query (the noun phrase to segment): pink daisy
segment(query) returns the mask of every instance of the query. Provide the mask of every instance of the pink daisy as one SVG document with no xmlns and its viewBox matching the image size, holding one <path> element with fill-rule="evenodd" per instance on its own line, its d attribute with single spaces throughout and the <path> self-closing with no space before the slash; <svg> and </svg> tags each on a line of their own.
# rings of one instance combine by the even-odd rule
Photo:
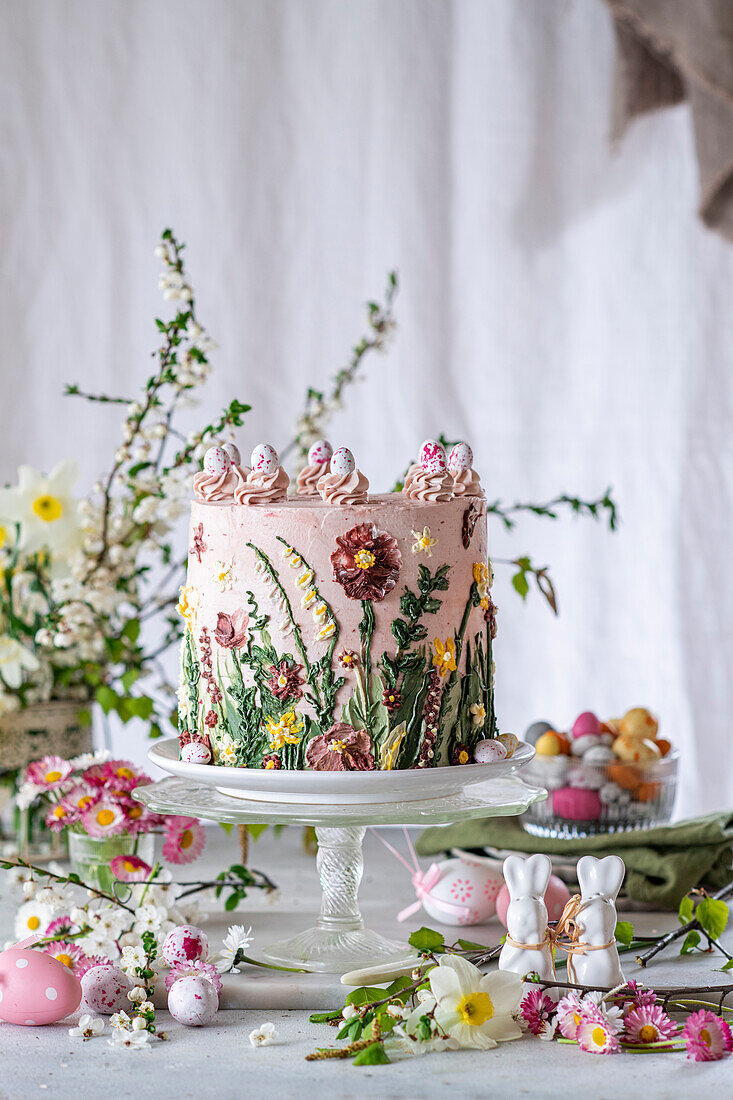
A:
<svg viewBox="0 0 733 1100">
<path fill-rule="evenodd" d="M 56 918 L 48 924 L 45 934 L 46 937 L 50 937 L 63 936 L 69 934 L 75 927 L 69 915 L 65 914 Z"/>
<path fill-rule="evenodd" d="M 577 1039 L 580 1048 L 588 1053 L 603 1054 L 616 1053 L 619 1049 L 619 1045 L 615 1026 L 602 1016 L 590 1013 L 582 1016 L 581 1022 L 578 1028 Z"/>
<path fill-rule="evenodd" d="M 124 854 L 114 857 L 110 862 L 111 869 L 117 880 L 125 882 L 144 882 L 148 880 L 152 872 L 150 865 L 137 856 Z"/>
<path fill-rule="evenodd" d="M 558 1001 L 557 1008 L 557 1017 L 559 1030 L 566 1039 L 577 1040 L 579 1026 L 583 1016 L 582 1002 L 580 996 L 574 992 L 569 992 Z"/>
<path fill-rule="evenodd" d="M 76 815 L 67 807 L 65 798 L 61 800 L 50 807 L 46 815 L 45 820 L 46 827 L 53 832 L 58 832 L 63 830 L 76 820 Z"/>
<path fill-rule="evenodd" d="M 46 945 L 44 951 L 49 954 L 69 969 L 78 979 L 89 969 L 98 963 L 90 958 L 78 945 L 68 942 L 59 941 Z"/>
<path fill-rule="evenodd" d="M 670 1018 L 659 1005 L 646 1003 L 633 1008 L 625 1014 L 623 1039 L 632 1044 L 644 1044 L 653 1043 L 673 1038 L 678 1033 L 678 1027 Z"/>
<path fill-rule="evenodd" d="M 26 780 L 36 786 L 49 790 L 58 788 L 68 777 L 73 771 L 73 766 L 66 760 L 56 755 L 48 755 L 32 763 L 27 767 Z"/>
<path fill-rule="evenodd" d="M 551 997 L 545 992 L 535 989 L 526 993 L 520 1004 L 519 1010 L 520 1022 L 523 1021 L 530 1033 L 537 1036 L 544 1032 L 555 1010 L 555 1004 Z"/>
<path fill-rule="evenodd" d="M 688 1016 L 682 1031 L 688 1058 L 697 1061 L 709 1061 L 721 1059 L 733 1049 L 733 1038 L 730 1027 L 724 1020 L 708 1010 L 700 1010 Z"/>
<path fill-rule="evenodd" d="M 99 791 L 92 784 L 85 782 L 81 782 L 76 784 L 66 792 L 62 801 L 68 812 L 72 812 L 80 814 L 97 800 L 99 796 Z"/>
<path fill-rule="evenodd" d="M 198 819 L 185 817 L 169 817 L 166 822 L 166 834 L 162 850 L 163 856 L 167 861 L 176 864 L 187 864 L 197 859 L 203 850 L 205 843 L 205 832 Z"/>
<path fill-rule="evenodd" d="M 171 968 L 165 979 L 166 989 L 169 991 L 176 980 L 186 976 L 193 975 L 206 978 L 213 984 L 218 994 L 221 994 L 222 984 L 219 973 L 214 964 L 198 959 L 191 962 L 178 964 Z"/>
<path fill-rule="evenodd" d="M 102 795 L 99 801 L 87 808 L 81 815 L 80 821 L 85 831 L 92 837 L 102 837 L 112 835 L 117 835 L 125 831 L 125 812 L 117 803 Z"/>
</svg>

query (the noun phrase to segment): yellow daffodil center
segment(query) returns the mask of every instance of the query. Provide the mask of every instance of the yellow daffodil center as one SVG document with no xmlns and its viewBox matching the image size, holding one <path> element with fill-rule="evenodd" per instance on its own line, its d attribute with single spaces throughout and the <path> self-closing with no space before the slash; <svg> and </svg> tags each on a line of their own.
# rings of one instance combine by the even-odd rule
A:
<svg viewBox="0 0 733 1100">
<path fill-rule="evenodd" d="M 56 960 L 69 969 L 73 969 L 73 962 L 70 956 L 66 953 L 62 953 L 55 956 Z"/>
<path fill-rule="evenodd" d="M 49 783 L 53 783 L 59 781 L 62 777 L 62 773 L 57 770 L 53 770 L 46 773 L 45 780 Z"/>
<path fill-rule="evenodd" d="M 655 1026 L 647 1024 L 641 1027 L 639 1034 L 639 1038 L 642 1043 L 649 1043 L 657 1040 L 657 1030 Z"/>
<path fill-rule="evenodd" d="M 181 835 L 180 840 L 180 848 L 185 849 L 189 848 L 193 842 L 194 837 L 193 833 L 190 829 L 186 829 Z"/>
<path fill-rule="evenodd" d="M 494 1016 L 494 1006 L 489 994 L 485 992 L 474 992 L 462 998 L 457 1005 L 457 1011 L 463 1023 L 479 1027 Z"/>
<path fill-rule="evenodd" d="M 354 558 L 355 564 L 359 569 L 366 570 L 372 567 L 376 561 L 375 555 L 371 551 L 362 549 L 357 552 Z"/>
<path fill-rule="evenodd" d="M 33 501 L 32 508 L 33 512 L 41 519 L 47 522 L 52 522 L 58 520 L 63 513 L 63 506 L 58 499 L 50 495 L 41 495 Z"/>
<path fill-rule="evenodd" d="M 602 1046 L 606 1043 L 606 1032 L 602 1027 L 598 1026 L 592 1030 L 592 1040 L 595 1045 Z"/>
<path fill-rule="evenodd" d="M 96 816 L 96 820 L 99 825 L 105 827 L 111 825 L 114 821 L 115 817 L 114 812 L 110 809 L 101 809 Z"/>
<path fill-rule="evenodd" d="M 40 920 L 38 916 L 32 914 L 27 920 L 27 928 L 32 931 L 37 930 L 40 924 Z"/>
<path fill-rule="evenodd" d="M 705 1044 L 710 1047 L 712 1043 L 712 1038 L 710 1033 L 708 1029 L 703 1028 L 699 1033 L 700 1037 Z"/>
</svg>

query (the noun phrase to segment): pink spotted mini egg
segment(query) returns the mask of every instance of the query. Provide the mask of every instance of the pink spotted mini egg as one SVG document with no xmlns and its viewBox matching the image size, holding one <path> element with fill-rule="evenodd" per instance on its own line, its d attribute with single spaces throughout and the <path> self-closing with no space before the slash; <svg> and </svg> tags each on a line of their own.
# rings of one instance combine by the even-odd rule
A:
<svg viewBox="0 0 733 1100">
<path fill-rule="evenodd" d="M 229 456 L 223 448 L 216 446 L 208 448 L 203 459 L 203 468 L 206 473 L 217 478 L 227 472 L 231 464 Z"/>
<path fill-rule="evenodd" d="M 42 951 L 14 946 L 0 953 L 0 1019 L 8 1023 L 29 1026 L 38 1026 L 54 1023 L 74 1012 L 81 1002 L 82 989 L 79 981 L 72 971 L 49 954 Z"/>
<path fill-rule="evenodd" d="M 126 994 L 134 986 L 129 977 L 117 966 L 110 964 L 92 967 L 81 976 L 81 986 L 85 1005 L 93 1012 L 105 1015 L 110 1015 L 129 1008 L 130 1003 Z"/>
<path fill-rule="evenodd" d="M 356 466 L 353 454 L 347 447 L 340 447 L 334 451 L 330 460 L 330 472 L 337 476 L 344 476 L 350 474 L 355 470 Z"/>
<path fill-rule="evenodd" d="M 189 963 L 208 956 L 209 947 L 208 940 L 204 932 L 195 926 L 187 925 L 179 925 L 172 929 L 167 935 L 163 943 L 162 950 L 163 959 L 170 967 L 180 964 Z"/>
<path fill-rule="evenodd" d="M 222 448 L 226 453 L 233 465 L 240 466 L 241 464 L 241 455 L 238 447 L 232 442 L 228 442 L 223 444 Z"/>
<path fill-rule="evenodd" d="M 470 470 L 473 465 L 473 454 L 469 445 L 464 442 L 458 442 L 452 448 L 448 456 L 448 468 L 452 474 L 457 474 L 463 471 Z"/>
<path fill-rule="evenodd" d="M 420 464 L 425 471 L 429 473 L 438 473 L 443 472 L 447 469 L 445 450 L 441 443 L 435 440 L 425 440 L 422 445 L 419 454 L 419 460 Z"/>
<path fill-rule="evenodd" d="M 201 742 L 190 742 L 181 748 L 181 760 L 194 764 L 200 764 L 204 765 L 210 763 L 212 756 L 211 752 L 207 746 Z"/>
<path fill-rule="evenodd" d="M 497 739 L 485 739 L 478 742 L 474 750 L 474 762 L 484 764 L 491 763 L 505 759 L 507 755 L 507 750 L 503 743 Z"/>
<path fill-rule="evenodd" d="M 279 464 L 278 454 L 271 445 L 264 443 L 255 447 L 251 454 L 250 464 L 253 471 L 258 473 L 267 474 L 272 474 L 277 471 Z"/>
<path fill-rule="evenodd" d="M 308 452 L 308 464 L 312 466 L 325 464 L 330 462 L 333 454 L 333 449 L 329 441 L 325 440 L 317 440 L 310 448 Z"/>
<path fill-rule="evenodd" d="M 168 1009 L 175 1020 L 188 1027 L 204 1026 L 212 1021 L 218 1011 L 219 1003 L 218 994 L 211 981 L 198 975 L 187 975 L 175 981 L 168 994 Z"/>
<path fill-rule="evenodd" d="M 463 858 L 453 858 L 439 862 L 440 878 L 423 900 L 423 908 L 432 919 L 446 925 L 455 926 L 465 926 L 483 923 L 492 917 L 496 910 L 496 898 L 503 882 L 501 870 L 479 861 L 474 862 Z"/>
</svg>

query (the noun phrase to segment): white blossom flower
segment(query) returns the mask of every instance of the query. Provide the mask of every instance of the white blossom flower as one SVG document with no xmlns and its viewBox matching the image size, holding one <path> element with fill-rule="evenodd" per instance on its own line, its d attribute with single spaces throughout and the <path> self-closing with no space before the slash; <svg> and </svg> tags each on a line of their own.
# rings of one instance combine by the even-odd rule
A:
<svg viewBox="0 0 733 1100">
<path fill-rule="evenodd" d="M 145 988 L 141 986 L 136 986 L 127 992 L 127 999 L 134 1004 L 140 1004 L 145 1001 L 147 996 Z"/>
<path fill-rule="evenodd" d="M 141 1032 L 147 1030 L 147 1021 L 139 1015 L 132 1018 L 132 1032 Z"/>
<path fill-rule="evenodd" d="M 259 1028 L 255 1029 L 249 1033 L 249 1038 L 250 1044 L 254 1047 L 271 1045 L 277 1042 L 278 1038 L 278 1034 L 274 1024 L 270 1022 L 266 1022 L 261 1024 Z"/>
<path fill-rule="evenodd" d="M 499 1042 L 521 1037 L 521 1029 L 512 1015 L 518 1007 L 522 994 L 522 981 L 518 975 L 503 970 L 484 975 L 478 968 L 460 956 L 444 955 L 429 973 L 428 978 L 434 1001 L 434 1020 L 441 1033 L 457 1041 L 460 1046 L 485 1050 L 493 1048 Z M 425 1002 L 412 1013 L 405 1026 L 407 1033 L 412 1034 L 420 1016 L 427 1012 L 429 1002 Z"/>
<path fill-rule="evenodd" d="M 71 495 L 71 489 L 78 476 L 77 462 L 67 460 L 59 463 L 48 477 L 23 464 L 18 470 L 18 485 L 11 488 L 0 489 L 0 517 L 20 525 L 20 547 L 29 554 L 47 547 L 56 556 L 78 545 L 81 533 L 77 502 Z"/>
<path fill-rule="evenodd" d="M 124 947 L 122 951 L 121 968 L 130 975 L 135 970 L 144 968 L 146 964 L 146 952 L 142 946 Z"/>
<path fill-rule="evenodd" d="M 131 1049 L 142 1050 L 144 1049 L 150 1051 L 150 1046 L 151 1034 L 148 1030 L 140 1031 L 127 1031 L 118 1029 L 114 1031 L 112 1037 L 108 1040 L 109 1046 Z"/>
<path fill-rule="evenodd" d="M 234 925 L 229 927 L 221 949 L 212 961 L 220 973 L 231 972 L 235 973 L 239 972 L 234 967 L 234 961 L 239 950 L 245 953 L 252 941 L 252 928 L 245 929 L 243 925 Z"/>
<path fill-rule="evenodd" d="M 82 1014 L 79 1019 L 76 1027 L 69 1029 L 69 1035 L 72 1037 L 78 1037 L 87 1040 L 102 1034 L 105 1029 L 105 1023 L 103 1019 L 94 1017 L 90 1014 Z"/>
<path fill-rule="evenodd" d="M 0 676 L 7 687 L 13 690 L 20 688 L 24 672 L 36 672 L 40 666 L 38 659 L 34 654 L 15 639 L 6 634 L 0 636 Z"/>
</svg>

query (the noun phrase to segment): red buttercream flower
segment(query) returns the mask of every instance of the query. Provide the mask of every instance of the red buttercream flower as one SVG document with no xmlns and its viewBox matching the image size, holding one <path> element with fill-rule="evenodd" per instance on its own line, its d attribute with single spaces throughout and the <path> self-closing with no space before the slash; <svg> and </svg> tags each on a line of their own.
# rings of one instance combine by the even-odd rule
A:
<svg viewBox="0 0 733 1100">
<path fill-rule="evenodd" d="M 394 688 L 386 688 L 383 694 L 383 703 L 389 713 L 391 713 L 399 707 L 402 701 L 401 692 Z"/>
<path fill-rule="evenodd" d="M 241 609 L 230 614 L 219 612 L 217 616 L 217 623 L 214 633 L 214 638 L 221 647 L 229 649 L 237 649 L 242 647 L 247 639 L 248 614 L 245 610 Z"/>
<path fill-rule="evenodd" d="M 291 698 L 296 700 L 301 698 L 303 693 L 302 687 L 304 682 L 301 673 L 303 668 L 302 664 L 289 664 L 287 660 L 283 660 L 277 665 L 269 665 L 269 674 L 268 687 L 273 696 L 282 700 Z"/>
<path fill-rule="evenodd" d="M 371 740 L 365 730 L 357 730 L 344 723 L 336 723 L 323 734 L 313 739 L 308 745 L 305 755 L 306 765 L 314 770 L 345 771 L 343 770 L 373 770 L 375 765 L 371 749 Z"/>
<path fill-rule="evenodd" d="M 387 533 L 378 531 L 374 524 L 366 523 L 355 526 L 336 540 L 338 549 L 331 554 L 331 561 L 335 580 L 341 584 L 349 598 L 357 600 L 381 601 L 395 587 L 400 571 L 402 560 L 396 539 Z"/>
</svg>

